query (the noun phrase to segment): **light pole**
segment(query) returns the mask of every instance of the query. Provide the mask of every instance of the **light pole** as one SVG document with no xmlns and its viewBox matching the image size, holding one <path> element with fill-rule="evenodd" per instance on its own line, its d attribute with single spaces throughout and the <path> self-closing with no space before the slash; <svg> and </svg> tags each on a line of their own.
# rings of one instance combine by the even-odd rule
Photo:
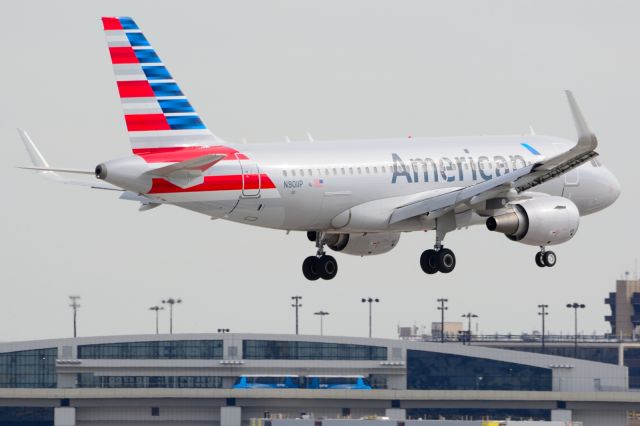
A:
<svg viewBox="0 0 640 426">
<path fill-rule="evenodd" d="M 565 307 L 574 309 L 574 357 L 577 358 L 578 350 L 578 314 L 577 316 L 578 309 L 582 309 L 587 308 L 585 304 L 575 302 L 573 303 L 568 303 Z"/>
<path fill-rule="evenodd" d="M 222 334 L 229 333 L 230 331 L 230 329 L 228 328 L 221 328 L 217 329 L 217 332 Z"/>
<path fill-rule="evenodd" d="M 320 335 L 323 336 L 323 320 L 324 316 L 329 315 L 329 312 L 324 311 L 320 310 L 320 311 L 314 313 L 314 315 L 316 315 L 320 317 Z"/>
<path fill-rule="evenodd" d="M 441 335 L 441 343 L 444 343 L 445 339 L 444 328 L 444 311 L 449 309 L 445 305 L 448 301 L 449 300 L 444 298 L 440 298 L 436 300 L 440 303 L 440 305 L 437 309 L 441 311 L 441 331 L 440 329 Z"/>
<path fill-rule="evenodd" d="M 302 304 L 298 302 L 302 299 L 302 296 L 296 295 L 297 296 L 292 296 L 291 299 L 295 301 L 291 306 L 295 308 L 295 334 L 298 335 L 299 333 L 299 308 L 302 307 Z"/>
<path fill-rule="evenodd" d="M 173 305 L 182 303 L 182 299 L 169 298 L 167 299 L 162 301 L 163 304 L 167 304 L 169 305 L 170 315 L 170 334 L 174 333 L 173 332 Z"/>
<path fill-rule="evenodd" d="M 470 345 L 471 343 L 471 324 L 472 318 L 478 318 L 478 315 L 477 315 L 470 312 L 469 313 L 463 314 L 462 317 L 468 319 L 467 339 L 467 344 Z"/>
<path fill-rule="evenodd" d="M 542 322 L 542 335 L 541 339 L 542 351 L 543 354 L 545 351 L 545 318 L 548 314 L 547 310 L 548 306 L 547 304 L 539 304 L 538 307 L 541 311 L 537 314 L 541 316 Z"/>
<path fill-rule="evenodd" d="M 369 338 L 373 337 L 372 336 L 372 304 L 374 303 L 378 303 L 381 301 L 377 298 L 373 298 L 369 297 L 367 298 L 362 298 L 361 301 L 363 303 L 368 303 L 369 305 Z"/>
<path fill-rule="evenodd" d="M 77 337 L 77 311 L 81 305 L 78 302 L 81 296 L 73 295 L 68 297 L 71 301 L 71 304 L 68 306 L 72 307 L 73 311 L 73 334 L 74 338 Z"/>
<path fill-rule="evenodd" d="M 157 305 L 154 306 L 150 307 L 149 310 L 155 311 L 156 332 L 156 334 L 159 334 L 159 311 L 164 309 L 165 308 Z"/>
</svg>

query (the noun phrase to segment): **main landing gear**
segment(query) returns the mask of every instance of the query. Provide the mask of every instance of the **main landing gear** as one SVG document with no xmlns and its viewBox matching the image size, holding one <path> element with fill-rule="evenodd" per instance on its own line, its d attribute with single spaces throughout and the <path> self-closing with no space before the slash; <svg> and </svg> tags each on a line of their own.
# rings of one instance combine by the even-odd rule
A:
<svg viewBox="0 0 640 426">
<path fill-rule="evenodd" d="M 545 251 L 545 247 L 541 246 L 540 252 L 536 253 L 535 258 L 535 262 L 537 266 L 542 267 L 551 267 L 555 266 L 557 259 L 556 254 L 552 251 Z"/>
<path fill-rule="evenodd" d="M 456 262 L 456 258 L 452 250 L 436 245 L 434 249 L 425 250 L 420 257 L 420 265 L 423 271 L 428 274 L 435 274 L 436 272 L 449 273 L 455 268 Z"/>
<path fill-rule="evenodd" d="M 332 256 L 324 254 L 324 246 L 326 243 L 325 238 L 323 233 L 309 231 L 307 235 L 310 241 L 315 241 L 317 250 L 317 254 L 314 256 L 310 256 L 305 259 L 302 265 L 302 270 L 303 274 L 308 280 L 313 281 L 320 279 L 328 280 L 332 279 L 336 276 L 338 269 L 337 261 Z"/>
<path fill-rule="evenodd" d="M 436 239 L 434 249 L 425 250 L 420 257 L 420 265 L 423 271 L 428 274 L 435 274 L 436 272 L 449 273 L 453 271 L 456 265 L 456 257 L 452 250 L 443 247 L 443 241 L 447 232 L 455 229 L 455 219 L 452 212 L 440 218 L 436 219 Z"/>
</svg>

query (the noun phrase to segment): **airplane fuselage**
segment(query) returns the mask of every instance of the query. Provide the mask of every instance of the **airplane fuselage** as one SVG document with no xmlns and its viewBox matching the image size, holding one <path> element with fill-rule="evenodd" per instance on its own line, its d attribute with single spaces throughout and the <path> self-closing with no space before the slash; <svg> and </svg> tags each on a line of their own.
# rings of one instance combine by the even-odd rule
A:
<svg viewBox="0 0 640 426">
<path fill-rule="evenodd" d="M 394 224 L 371 222 L 352 223 L 343 215 L 355 208 L 376 210 L 395 207 L 398 202 L 429 191 L 446 191 L 486 181 L 553 156 L 570 148 L 574 141 L 547 136 L 506 136 L 458 137 L 279 143 L 225 146 L 226 158 L 208 170 L 203 184 L 184 189 L 157 178 L 150 178 L 142 192 L 139 186 L 127 189 L 144 193 L 147 197 L 219 218 L 241 223 L 276 229 L 357 232 L 411 231 L 433 228 L 434 224 L 427 218 L 416 218 Z M 570 198 L 576 205 L 582 216 L 604 209 L 617 198 L 619 189 L 615 178 L 597 159 L 581 166 L 562 176 L 535 188 L 535 192 Z M 139 156 L 146 161 L 137 161 L 140 176 L 149 169 L 171 163 L 168 157 L 156 157 L 152 154 Z M 483 223 L 484 219 L 468 208 L 457 208 L 459 227 Z M 179 159 L 202 155 L 200 150 L 189 153 Z M 221 152 L 221 147 L 211 147 L 206 150 Z"/>
</svg>

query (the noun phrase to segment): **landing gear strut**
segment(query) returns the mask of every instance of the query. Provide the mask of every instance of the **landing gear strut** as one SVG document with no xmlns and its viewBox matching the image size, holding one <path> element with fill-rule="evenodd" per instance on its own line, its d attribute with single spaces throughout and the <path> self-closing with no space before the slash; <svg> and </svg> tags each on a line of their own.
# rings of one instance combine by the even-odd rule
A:
<svg viewBox="0 0 640 426">
<path fill-rule="evenodd" d="M 541 246 L 541 250 L 535 255 L 535 262 L 537 266 L 542 267 L 551 267 L 555 266 L 557 259 L 556 254 L 552 251 L 546 251 L 544 246 Z"/>
<path fill-rule="evenodd" d="M 317 250 L 317 254 L 314 256 L 310 256 L 305 259 L 302 265 L 302 270 L 303 274 L 308 280 L 313 281 L 320 279 L 328 280 L 332 279 L 337 275 L 338 267 L 336 260 L 331 256 L 325 254 L 324 249 L 326 242 L 324 234 L 320 232 L 315 232 L 309 231 L 307 235 L 310 241 L 315 241 Z"/>
</svg>

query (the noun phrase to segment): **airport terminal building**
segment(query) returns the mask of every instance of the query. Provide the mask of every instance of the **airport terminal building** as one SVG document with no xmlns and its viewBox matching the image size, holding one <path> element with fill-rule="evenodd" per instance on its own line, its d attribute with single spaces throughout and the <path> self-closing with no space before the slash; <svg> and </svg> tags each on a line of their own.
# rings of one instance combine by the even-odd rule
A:
<svg viewBox="0 0 640 426">
<path fill-rule="evenodd" d="M 511 418 L 582 421 L 584 425 L 627 425 L 627 412 L 640 408 L 640 392 L 629 392 L 627 367 L 612 364 L 527 352 L 460 344 L 370 338 L 224 333 L 89 337 L 0 344 L 0 424 L 22 425 L 91 426 L 123 425 L 250 426 L 256 419 L 309 418 L 320 420 L 326 418 L 358 419 L 370 416 L 386 416 L 401 423 L 407 419 Z M 242 375 L 365 376 L 373 389 L 234 389 L 233 384 Z"/>
</svg>

